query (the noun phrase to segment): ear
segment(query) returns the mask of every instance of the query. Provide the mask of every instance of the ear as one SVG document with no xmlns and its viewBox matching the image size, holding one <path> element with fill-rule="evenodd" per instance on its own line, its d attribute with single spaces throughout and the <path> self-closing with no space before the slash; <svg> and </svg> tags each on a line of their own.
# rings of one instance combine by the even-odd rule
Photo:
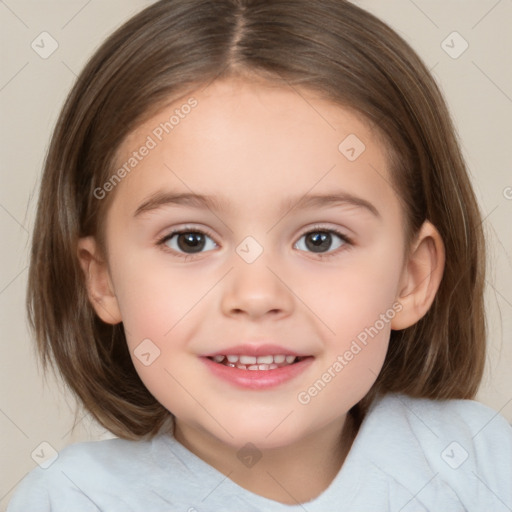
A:
<svg viewBox="0 0 512 512">
<path fill-rule="evenodd" d="M 93 236 L 78 239 L 77 254 L 81 267 L 84 272 L 88 296 L 93 307 L 100 319 L 109 324 L 116 324 L 122 321 L 121 314 L 110 276 L 107 263 L 102 256 L 97 243 Z"/>
<path fill-rule="evenodd" d="M 445 250 L 443 241 L 438 231 L 429 221 L 425 221 L 421 228 L 412 246 L 407 260 L 404 264 L 397 299 L 402 306 L 402 310 L 396 314 L 391 323 L 391 328 L 396 331 L 412 326 L 426 314 L 432 305 L 442 279 L 445 263 Z"/>
</svg>

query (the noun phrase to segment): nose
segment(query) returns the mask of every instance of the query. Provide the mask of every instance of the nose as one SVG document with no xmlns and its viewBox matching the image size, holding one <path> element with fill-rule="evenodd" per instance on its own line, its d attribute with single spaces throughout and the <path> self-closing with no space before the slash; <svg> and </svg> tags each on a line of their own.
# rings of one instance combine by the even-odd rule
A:
<svg viewBox="0 0 512 512">
<path fill-rule="evenodd" d="M 257 261 L 249 264 L 243 261 L 237 263 L 233 269 L 228 275 L 223 291 L 221 306 L 223 314 L 233 317 L 244 317 L 254 320 L 266 317 L 277 319 L 286 317 L 292 313 L 294 306 L 294 297 L 292 291 L 285 285 L 286 280 L 282 278 L 277 270 L 268 267 L 264 258 L 260 257 Z"/>
</svg>

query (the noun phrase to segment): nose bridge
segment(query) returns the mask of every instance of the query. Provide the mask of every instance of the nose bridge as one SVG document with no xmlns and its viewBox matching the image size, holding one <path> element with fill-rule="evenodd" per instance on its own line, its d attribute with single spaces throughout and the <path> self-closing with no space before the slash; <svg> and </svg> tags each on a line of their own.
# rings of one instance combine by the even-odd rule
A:
<svg viewBox="0 0 512 512">
<path fill-rule="evenodd" d="M 269 248 L 264 248 L 254 237 L 247 237 L 237 246 L 233 260 L 233 270 L 229 273 L 222 299 L 222 308 L 225 315 L 235 315 L 245 314 L 253 318 L 263 316 L 269 313 L 285 316 L 291 312 L 293 307 L 293 295 L 278 276 L 281 265 L 276 261 L 277 253 Z"/>
</svg>

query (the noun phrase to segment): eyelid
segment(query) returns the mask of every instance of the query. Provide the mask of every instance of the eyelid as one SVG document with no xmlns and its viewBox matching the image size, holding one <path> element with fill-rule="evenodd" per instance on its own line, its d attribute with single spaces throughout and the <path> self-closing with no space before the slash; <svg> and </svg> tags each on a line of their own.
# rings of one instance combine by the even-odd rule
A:
<svg viewBox="0 0 512 512">
<path fill-rule="evenodd" d="M 298 239 L 306 234 L 313 232 L 321 231 L 326 232 L 330 232 L 334 233 L 344 240 L 348 243 L 352 244 L 353 242 L 352 236 L 346 233 L 337 227 L 324 225 L 320 224 L 315 224 L 301 231 L 301 233 Z"/>
<path fill-rule="evenodd" d="M 169 229 L 164 235 L 160 235 L 156 237 L 158 241 L 159 240 L 168 239 L 173 235 L 178 233 L 193 232 L 199 232 L 209 236 L 211 238 L 218 244 L 216 240 L 215 241 L 216 236 L 209 228 L 199 225 L 188 224 L 184 224 L 183 226 Z"/>
</svg>

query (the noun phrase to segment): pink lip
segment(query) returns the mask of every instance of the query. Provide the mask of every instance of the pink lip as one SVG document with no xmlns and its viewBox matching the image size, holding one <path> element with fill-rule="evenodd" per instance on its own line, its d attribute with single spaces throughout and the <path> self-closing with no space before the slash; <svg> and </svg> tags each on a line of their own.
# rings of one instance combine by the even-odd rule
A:
<svg viewBox="0 0 512 512">
<path fill-rule="evenodd" d="M 292 355 L 298 357 L 306 357 L 310 354 L 303 354 L 295 352 L 281 346 L 268 344 L 264 345 L 258 344 L 250 345 L 252 344 L 241 345 L 235 346 L 221 350 L 206 354 L 202 357 L 213 357 L 217 355 L 245 355 L 259 357 L 257 356 L 274 355 Z"/>
<path fill-rule="evenodd" d="M 314 359 L 310 356 L 296 363 L 271 370 L 244 370 L 217 363 L 207 357 L 200 358 L 214 375 L 228 382 L 241 388 L 247 389 L 260 390 L 275 387 L 294 378 L 307 369 Z M 238 355 L 259 355 L 280 354 L 296 355 L 287 351 L 283 352 L 275 351 L 277 352 L 267 351 L 259 354 L 243 351 L 239 353 L 230 351 L 229 354 Z"/>
</svg>

